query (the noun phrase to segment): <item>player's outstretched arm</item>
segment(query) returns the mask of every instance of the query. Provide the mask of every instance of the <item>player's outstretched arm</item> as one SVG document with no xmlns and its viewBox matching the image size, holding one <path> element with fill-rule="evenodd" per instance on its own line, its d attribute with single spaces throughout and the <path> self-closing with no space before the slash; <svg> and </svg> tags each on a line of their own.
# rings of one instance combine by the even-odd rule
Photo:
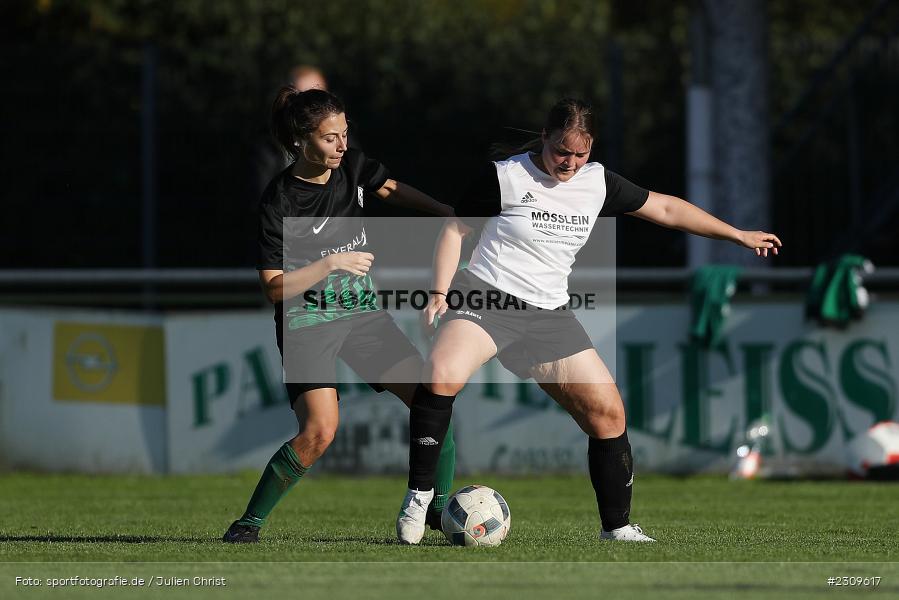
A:
<svg viewBox="0 0 899 600">
<path fill-rule="evenodd" d="M 447 309 L 447 294 L 453 278 L 458 268 L 463 238 L 472 230 L 457 218 L 448 218 L 438 237 L 435 248 L 432 279 L 428 306 L 421 313 L 421 324 L 427 337 L 434 333 L 435 318 L 443 315 Z"/>
<path fill-rule="evenodd" d="M 389 178 L 376 193 L 378 197 L 391 204 L 443 217 L 450 217 L 454 215 L 452 207 L 441 203 L 413 187 Z"/>
<path fill-rule="evenodd" d="M 761 231 L 744 231 L 736 228 L 678 197 L 650 192 L 644 206 L 631 214 L 662 226 L 714 239 L 727 240 L 755 251 L 758 256 L 767 257 L 769 249 L 775 256 L 782 244 L 778 237 L 774 234 Z"/>
</svg>

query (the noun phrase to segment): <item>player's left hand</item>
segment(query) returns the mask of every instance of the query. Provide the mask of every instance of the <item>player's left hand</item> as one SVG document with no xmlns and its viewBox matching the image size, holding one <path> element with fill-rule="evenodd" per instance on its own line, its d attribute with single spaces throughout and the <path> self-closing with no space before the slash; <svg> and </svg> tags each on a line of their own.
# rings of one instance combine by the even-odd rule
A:
<svg viewBox="0 0 899 600">
<path fill-rule="evenodd" d="M 757 256 L 767 257 L 770 250 L 773 255 L 777 255 L 782 244 L 778 237 L 774 234 L 761 231 L 741 231 L 738 240 L 739 245 L 755 250 Z"/>
</svg>

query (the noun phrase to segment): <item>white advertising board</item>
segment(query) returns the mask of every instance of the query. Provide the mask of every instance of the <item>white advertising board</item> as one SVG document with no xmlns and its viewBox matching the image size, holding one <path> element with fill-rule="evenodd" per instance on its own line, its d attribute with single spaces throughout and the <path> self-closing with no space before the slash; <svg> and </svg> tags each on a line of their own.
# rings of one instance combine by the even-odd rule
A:
<svg viewBox="0 0 899 600">
<path fill-rule="evenodd" d="M 166 317 L 165 324 L 169 445 L 169 470 L 176 473 L 197 472 L 218 472 L 263 467 L 278 446 L 297 433 L 296 419 L 288 404 L 282 381 L 280 357 L 275 341 L 272 313 L 263 311 L 175 315 Z"/>
<path fill-rule="evenodd" d="M 82 311 L 62 309 L 12 309 L 0 311 L 0 456 L 7 467 L 56 471 L 148 473 L 165 471 L 167 441 L 161 317 L 106 311 Z"/>
<path fill-rule="evenodd" d="M 836 472 L 842 469 L 845 442 L 877 421 L 898 418 L 895 358 L 899 353 L 899 306 L 876 305 L 866 319 L 845 331 L 823 330 L 803 322 L 801 306 L 786 304 L 735 305 L 722 347 L 706 351 L 686 342 L 689 310 L 681 306 L 618 306 L 616 377 L 628 410 L 630 440 L 641 469 L 667 472 L 728 471 L 749 422 L 764 416 L 769 420 L 771 452 L 808 472 Z M 294 429 L 291 413 L 263 399 L 275 396 L 260 390 L 252 356 L 269 361 L 264 370 L 269 383 L 279 370 L 269 315 L 241 330 L 238 317 L 212 317 L 201 325 L 191 319 L 167 324 L 185 336 L 169 335 L 169 366 L 178 363 L 181 375 L 170 369 L 170 432 L 190 440 L 173 439 L 172 451 L 183 456 L 169 461 L 188 470 L 228 469 L 249 465 L 236 454 L 263 439 L 268 446 L 251 460 L 260 464 Z M 533 383 L 523 383 L 492 361 L 458 397 L 454 411 L 459 471 L 531 472 L 580 469 L 586 462 L 586 439 L 573 420 Z M 402 472 L 407 467 L 405 406 L 388 394 L 375 395 L 363 386 L 345 386 L 341 391 L 341 424 L 338 436 L 318 468 L 348 472 Z M 579 314 L 588 331 L 600 331 L 597 347 L 608 346 L 608 329 L 601 328 L 607 317 L 600 311 Z M 216 423 L 196 426 L 197 389 L 209 397 Z M 406 333 L 415 334 L 416 314 L 394 313 Z M 215 378 L 214 364 L 227 364 L 228 377 Z M 237 439 L 212 439 L 228 431 L 242 432 Z"/>
<path fill-rule="evenodd" d="M 281 369 L 270 311 L 196 313 L 150 317 L 105 311 L 5 310 L 0 315 L 0 450 L 8 465 L 55 470 L 198 473 L 261 468 L 279 445 L 295 434 L 297 426 L 281 382 Z M 864 320 L 843 331 L 825 330 L 804 322 L 799 303 L 738 303 L 733 306 L 722 345 L 708 351 L 687 342 L 689 308 L 678 305 L 622 305 L 617 308 L 614 337 L 601 310 L 578 313 L 598 348 L 617 347 L 614 371 L 627 409 L 629 436 L 640 471 L 727 472 L 749 423 L 764 416 L 770 425 L 770 453 L 804 472 L 840 473 L 847 441 L 877 421 L 898 419 L 899 303 L 875 303 Z M 581 470 L 586 463 L 586 438 L 570 417 L 532 382 L 522 382 L 491 361 L 457 399 L 454 413 L 459 471 L 535 472 Z M 356 473 L 404 472 L 407 467 L 407 409 L 389 393 L 376 395 L 363 384 L 341 385 L 341 422 L 337 438 L 316 469 Z M 403 330 L 417 339 L 417 314 L 410 312 L 393 313 Z M 351 381 L 351 372 L 341 366 L 341 380 Z"/>
</svg>

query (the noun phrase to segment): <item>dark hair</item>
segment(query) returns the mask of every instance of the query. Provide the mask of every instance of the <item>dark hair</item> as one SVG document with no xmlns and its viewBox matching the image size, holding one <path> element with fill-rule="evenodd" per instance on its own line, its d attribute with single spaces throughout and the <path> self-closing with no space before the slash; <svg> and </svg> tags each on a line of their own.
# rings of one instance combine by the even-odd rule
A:
<svg viewBox="0 0 899 600">
<path fill-rule="evenodd" d="M 560 131 L 565 134 L 573 132 L 592 139 L 595 137 L 593 111 L 592 106 L 585 101 L 573 98 L 563 98 L 554 104 L 549 111 L 545 120 L 543 130 L 548 135 L 554 131 Z M 506 144 L 493 144 L 492 153 L 497 156 L 505 157 L 529 151 L 542 152 L 542 137 L 537 137 L 517 147 Z"/>
<path fill-rule="evenodd" d="M 271 118 L 271 127 L 272 135 L 285 152 L 295 160 L 301 153 L 306 136 L 317 129 L 323 120 L 331 115 L 345 112 L 344 104 L 337 96 L 324 90 L 312 89 L 301 92 L 290 86 L 281 88 L 273 104 Z"/>
<path fill-rule="evenodd" d="M 556 103 L 549 111 L 543 130 L 548 134 L 553 131 L 559 130 L 567 134 L 572 132 L 593 139 L 594 135 L 594 129 L 593 110 L 591 105 L 584 101 L 572 98 L 564 98 Z"/>
</svg>

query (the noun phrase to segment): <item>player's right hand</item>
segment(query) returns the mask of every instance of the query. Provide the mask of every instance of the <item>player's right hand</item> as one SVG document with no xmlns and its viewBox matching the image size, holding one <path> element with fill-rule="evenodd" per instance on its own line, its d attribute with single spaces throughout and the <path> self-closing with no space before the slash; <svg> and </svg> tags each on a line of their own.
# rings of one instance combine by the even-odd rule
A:
<svg viewBox="0 0 899 600">
<path fill-rule="evenodd" d="M 332 254 L 324 259 L 327 263 L 329 271 L 334 271 L 339 270 L 348 272 L 355 275 L 364 275 L 369 271 L 374 259 L 374 255 L 366 252 L 343 252 Z"/>
<path fill-rule="evenodd" d="M 739 231 L 738 244 L 754 250 L 757 255 L 763 257 L 767 258 L 770 249 L 773 255 L 777 255 L 782 244 L 778 237 L 774 234 L 761 231 Z"/>
<path fill-rule="evenodd" d="M 438 319 L 449 309 L 445 295 L 432 293 L 430 296 L 428 304 L 421 313 L 421 325 L 424 335 L 428 338 L 432 337 L 436 330 Z"/>
</svg>

